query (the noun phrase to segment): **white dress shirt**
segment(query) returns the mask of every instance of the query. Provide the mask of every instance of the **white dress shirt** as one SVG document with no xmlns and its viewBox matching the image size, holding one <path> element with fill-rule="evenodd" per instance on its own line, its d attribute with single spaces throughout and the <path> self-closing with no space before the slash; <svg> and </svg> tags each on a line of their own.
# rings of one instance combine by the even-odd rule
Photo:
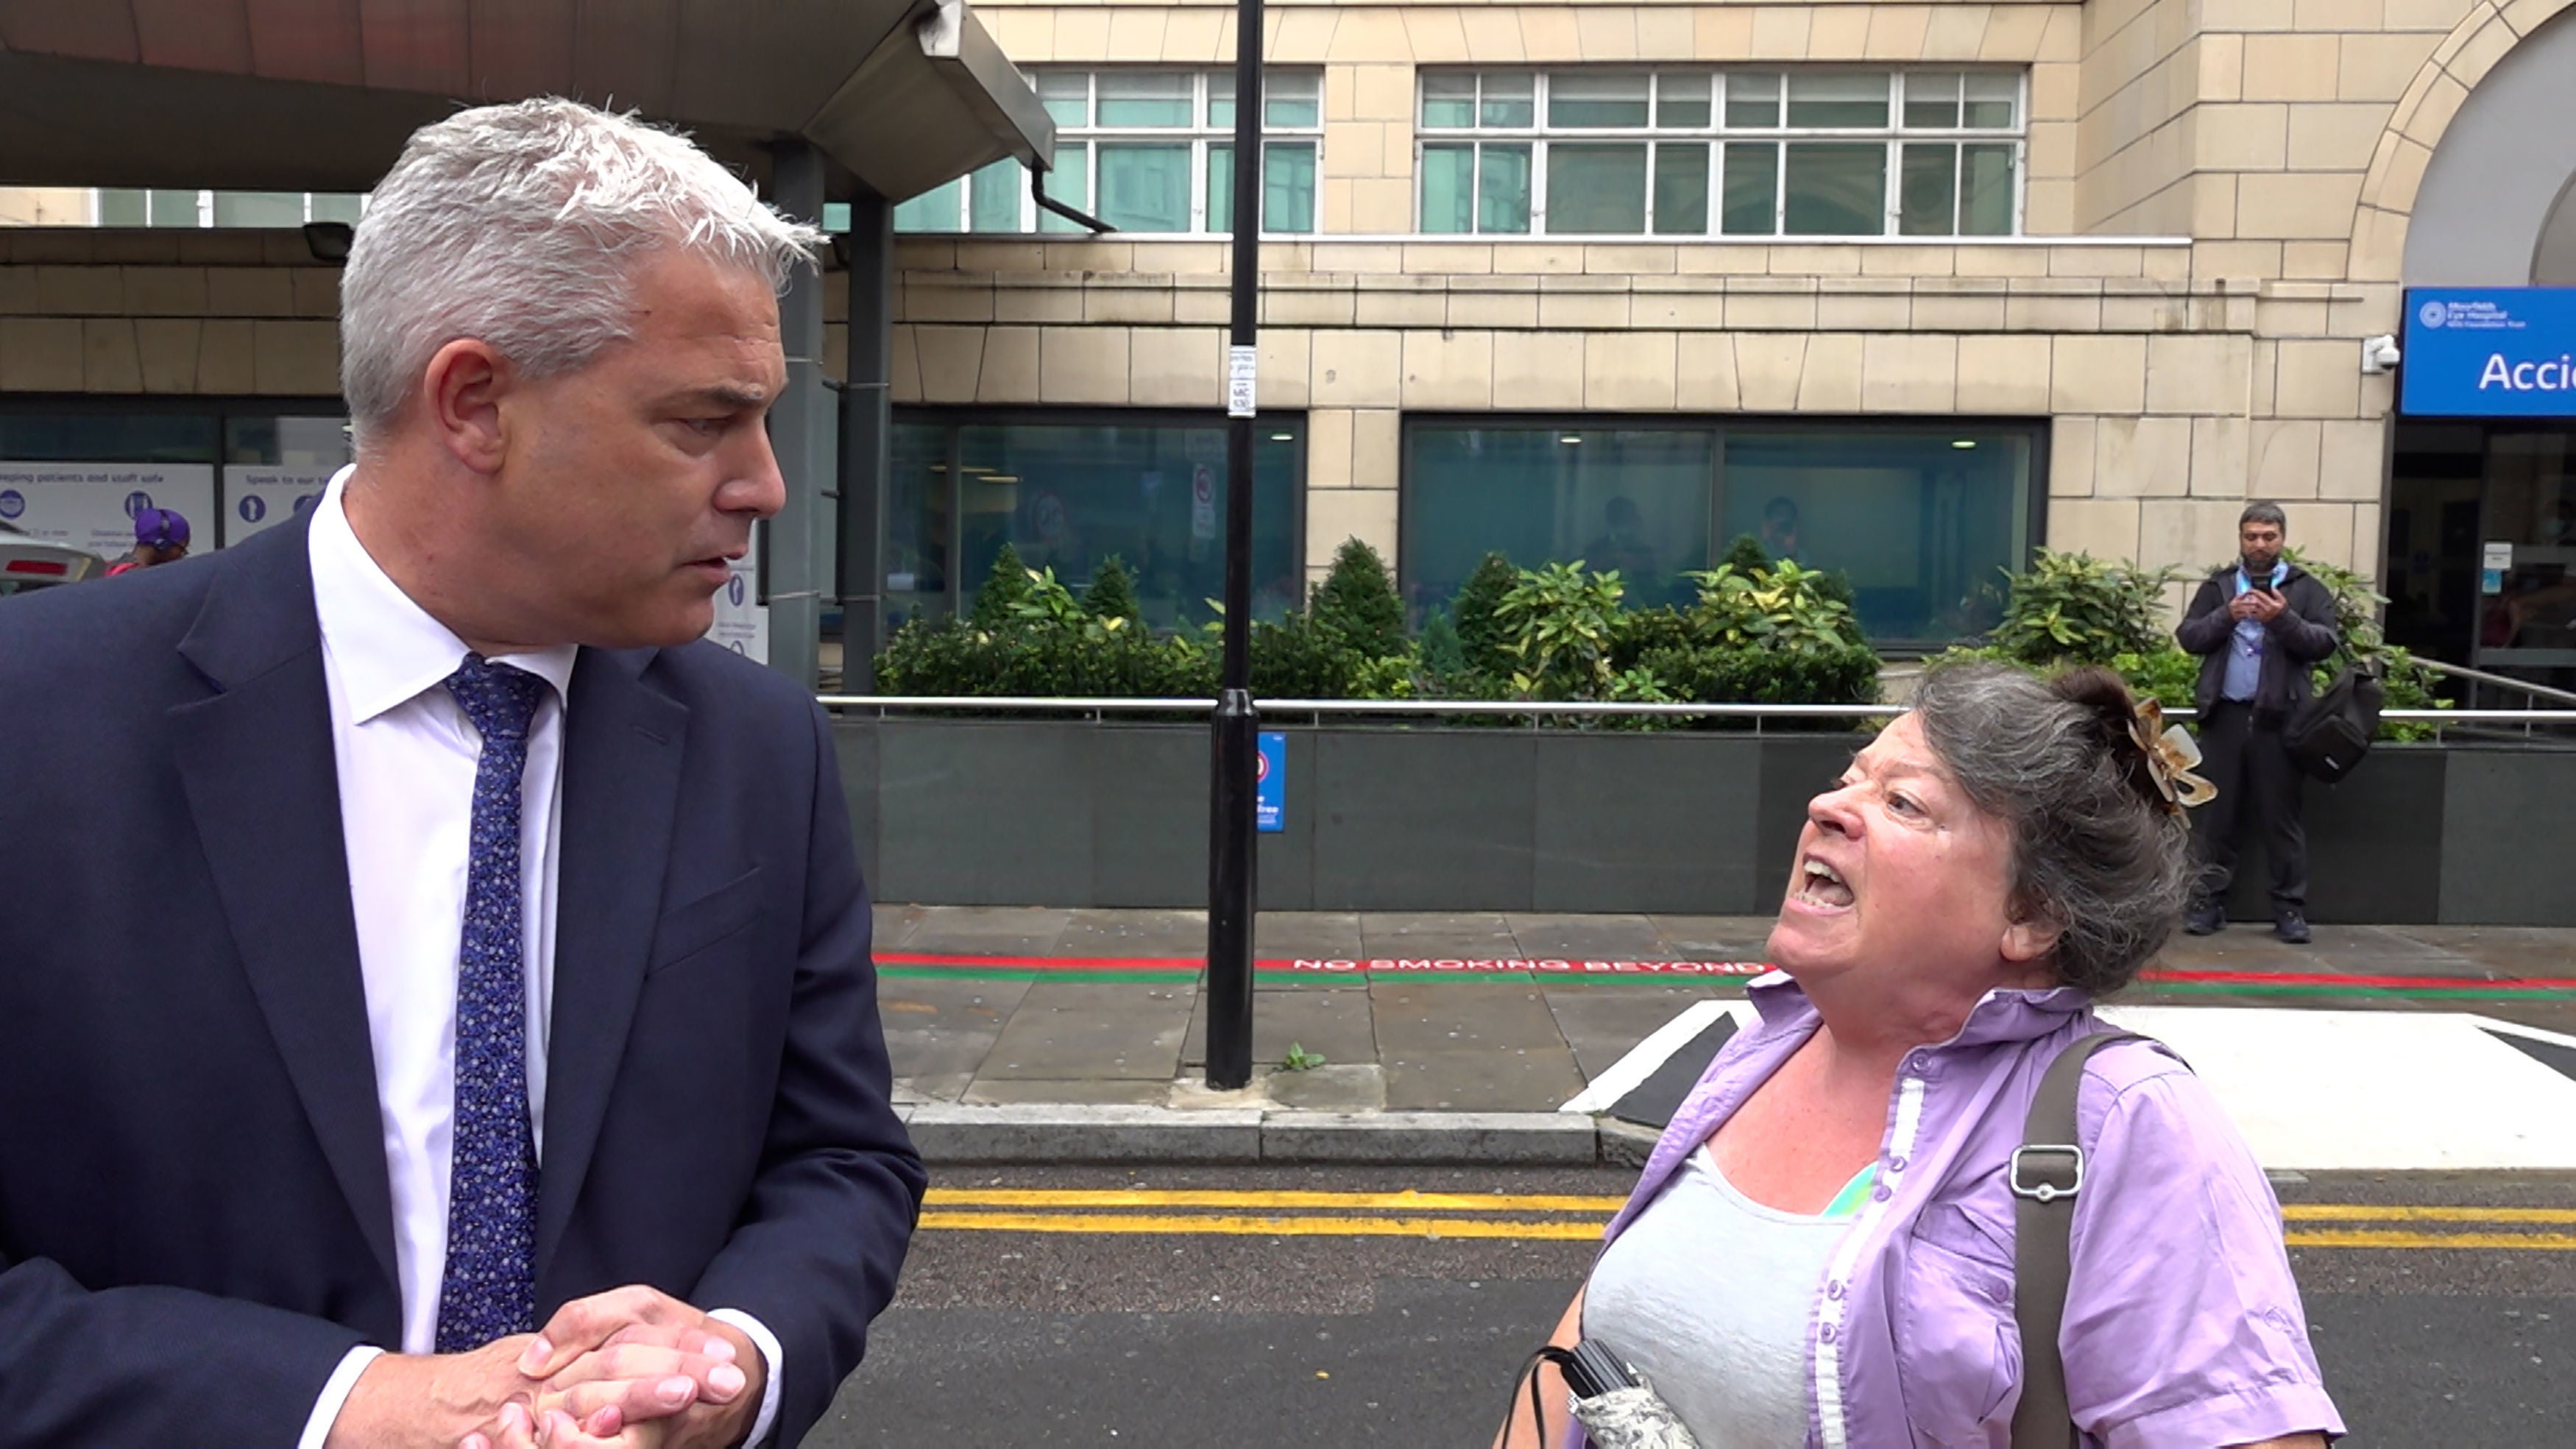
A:
<svg viewBox="0 0 2576 1449">
<path fill-rule="evenodd" d="M 339 798 L 391 1193 L 405 1353 L 432 1353 L 446 1254 L 454 1121 L 457 976 L 469 863 L 472 797 L 482 740 L 444 685 L 470 652 L 467 645 L 401 591 L 353 534 L 342 502 L 351 469 L 343 468 L 314 510 L 308 545 L 327 681 Z M 535 1147 L 542 1162 L 560 850 L 564 710 L 578 649 L 562 647 L 496 658 L 547 682 L 529 732 L 521 804 L 522 929 L 526 984 L 526 1076 Z M 361 1346 L 344 1359 L 317 1402 L 299 1449 L 319 1449 L 363 1368 L 382 1350 Z M 770 1370 L 751 1444 L 766 1438 L 778 1407 L 780 1346 L 764 1326 L 734 1310 L 715 1312 L 753 1340 Z"/>
</svg>

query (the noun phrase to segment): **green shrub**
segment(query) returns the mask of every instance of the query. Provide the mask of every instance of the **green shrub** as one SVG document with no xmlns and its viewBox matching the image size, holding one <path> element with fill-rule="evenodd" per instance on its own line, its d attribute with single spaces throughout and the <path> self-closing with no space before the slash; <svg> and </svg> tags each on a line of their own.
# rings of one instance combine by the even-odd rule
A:
<svg viewBox="0 0 2576 1449">
<path fill-rule="evenodd" d="M 1405 612 L 1384 559 L 1366 543 L 1352 537 L 1340 547 L 1325 581 L 1316 589 L 1309 611 L 1319 626 L 1335 634 L 1361 654 L 1374 658 L 1392 657 L 1407 652 Z"/>
<path fill-rule="evenodd" d="M 1353 647 L 1338 631 L 1310 613 L 1291 613 L 1276 624 L 1255 621 L 1250 632 L 1250 684 L 1257 698 L 1362 699 L 1406 697 L 1413 693 L 1414 657 L 1409 647 L 1393 655 L 1371 655 Z"/>
<path fill-rule="evenodd" d="M 1624 671 L 1638 667 L 1648 655 L 1663 650 L 1692 648 L 1701 642 L 1694 630 L 1691 616 L 1671 607 L 1623 613 L 1618 619 L 1611 641 L 1611 665 L 1614 670 Z"/>
<path fill-rule="evenodd" d="M 1249 636 L 1250 687 L 1257 698 L 1340 698 L 1352 672 L 1351 652 L 1327 631 L 1317 628 L 1309 613 L 1290 613 L 1277 624 L 1254 621 Z"/>
<path fill-rule="evenodd" d="M 1121 559 L 1113 555 L 1102 563 L 1083 599 L 1084 610 L 1095 619 L 1124 619 L 1134 623 L 1142 621 L 1142 609 L 1134 589 L 1132 577 Z"/>
<path fill-rule="evenodd" d="M 2170 643 L 2147 653 L 2120 653 L 2106 663 L 2124 678 L 2134 695 L 2154 698 L 2167 709 L 2189 708 L 2193 706 L 2201 664 L 2201 659 Z"/>
<path fill-rule="evenodd" d="M 2417 662 L 2411 652 L 2401 647 L 2382 644 L 2379 655 L 2384 665 L 2384 709 L 2447 709 L 2453 701 L 2436 693 L 2440 677 Z M 2428 722 L 2382 720 L 2378 738 L 2411 742 L 2435 738 L 2439 727 Z"/>
<path fill-rule="evenodd" d="M 1025 628 L 990 631 L 954 620 L 940 623 L 916 621 L 900 630 L 876 663 L 879 688 L 889 695 L 1183 698 L 1212 697 L 1216 681 L 1215 660 L 1193 641 L 1129 627 L 1077 630 Z"/>
<path fill-rule="evenodd" d="M 1772 561 L 1770 552 L 1753 533 L 1744 533 L 1736 536 L 1720 563 L 1720 567 L 1733 569 L 1737 573 L 1747 575 L 1768 570 Z"/>
<path fill-rule="evenodd" d="M 2077 663 L 2107 664 L 2119 654 L 2151 655 L 2171 643 L 2162 621 L 2163 594 L 2183 573 L 2172 567 L 2153 570 L 2102 561 L 2083 553 L 2062 553 L 2042 548 L 2029 569 L 2012 577 L 2003 620 L 1993 631 L 1990 642 L 2001 658 L 2031 666 Z"/>
<path fill-rule="evenodd" d="M 1710 646 L 1660 647 L 1640 661 L 1676 701 L 1701 703 L 1866 704 L 1878 702 L 1879 657 L 1865 645 L 1850 644 L 1797 652 L 1759 646 Z M 1828 731 L 1852 728 L 1850 719 L 1819 719 L 1814 721 L 1770 723 L 1768 729 L 1801 724 Z M 1718 720 L 1699 723 L 1724 727 L 1750 727 L 1750 720 Z"/>
<path fill-rule="evenodd" d="M 1014 547 L 1006 541 L 999 551 L 973 606 L 971 620 L 977 627 L 989 630 L 1001 627 L 1012 618 L 1014 608 L 1028 597 L 1036 576 L 1027 568 Z"/>
<path fill-rule="evenodd" d="M 1757 536 L 1747 533 L 1736 537 L 1721 560 L 1721 567 L 1732 568 L 1737 574 L 1746 576 L 1769 571 L 1774 563 L 1773 557 Z M 1855 604 L 1853 589 L 1847 574 L 1840 570 L 1810 571 L 1816 575 L 1817 581 L 1814 586 L 1825 597 L 1840 603 L 1848 609 Z"/>
<path fill-rule="evenodd" d="M 1688 616 L 1695 641 L 1704 647 L 1760 647 L 1798 652 L 1827 652 L 1861 644 L 1860 634 L 1848 604 L 1832 596 L 1825 574 L 1784 558 L 1752 573 L 1740 572 L 1731 563 L 1688 575 L 1699 585 L 1699 600 Z"/>
<path fill-rule="evenodd" d="M 1616 572 L 1588 573 L 1578 564 L 1553 564 L 1523 572 L 1495 610 L 1494 619 L 1506 633 L 1511 678 L 1516 691 L 1529 697 L 1563 700 L 1591 700 L 1605 697 L 1612 675 L 1610 655 L 1625 587 Z"/>
<path fill-rule="evenodd" d="M 1423 675 L 1435 679 L 1464 675 L 1468 670 L 1466 655 L 1458 633 L 1446 610 L 1435 609 L 1423 628 L 1418 644 L 1418 664 Z"/>
<path fill-rule="evenodd" d="M 1500 553 L 1488 553 L 1463 583 L 1452 604 L 1455 627 L 1469 671 L 1506 679 L 1513 670 L 1514 660 L 1509 648 L 1510 630 L 1496 617 L 1503 600 L 1519 582 L 1519 573 Z"/>
</svg>

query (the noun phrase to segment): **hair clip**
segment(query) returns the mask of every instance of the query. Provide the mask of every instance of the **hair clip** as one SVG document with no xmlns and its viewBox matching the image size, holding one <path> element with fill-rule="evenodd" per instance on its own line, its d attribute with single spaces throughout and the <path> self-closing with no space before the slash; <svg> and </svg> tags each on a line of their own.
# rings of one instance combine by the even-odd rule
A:
<svg viewBox="0 0 2576 1449">
<path fill-rule="evenodd" d="M 2181 724 L 2165 725 L 2160 704 L 2153 696 L 2138 701 L 2130 728 L 2131 736 L 2144 755 L 2150 775 L 2170 811 L 2178 814 L 2182 809 L 2208 803 L 2218 793 L 2211 783 L 2192 772 L 2203 760 L 2197 743 Z"/>
</svg>

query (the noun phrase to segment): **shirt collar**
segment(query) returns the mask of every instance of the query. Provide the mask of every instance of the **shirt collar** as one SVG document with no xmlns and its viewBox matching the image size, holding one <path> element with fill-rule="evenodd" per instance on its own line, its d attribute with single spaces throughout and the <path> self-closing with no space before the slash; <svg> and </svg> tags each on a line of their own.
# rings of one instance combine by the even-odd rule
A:
<svg viewBox="0 0 2576 1449">
<path fill-rule="evenodd" d="M 421 608 L 386 573 L 357 538 L 346 517 L 342 496 L 355 468 L 349 465 L 336 473 L 313 514 L 309 543 L 317 616 L 325 646 L 348 703 L 352 724 L 364 724 L 444 683 L 471 651 L 461 639 Z M 560 701 L 566 697 L 579 646 L 564 645 L 496 658 L 545 680 Z"/>
<path fill-rule="evenodd" d="M 1989 991 L 1979 1000 L 1958 1032 L 1939 1048 L 1966 1047 L 2038 1039 L 2062 1028 L 2069 1017 L 2090 1008 L 2092 999 L 2079 988 L 2063 986 L 2044 990 L 1998 989 Z M 1767 1027 L 1814 1018 L 1817 1010 L 1788 973 L 1775 971 L 1750 982 L 1747 994 Z"/>
</svg>

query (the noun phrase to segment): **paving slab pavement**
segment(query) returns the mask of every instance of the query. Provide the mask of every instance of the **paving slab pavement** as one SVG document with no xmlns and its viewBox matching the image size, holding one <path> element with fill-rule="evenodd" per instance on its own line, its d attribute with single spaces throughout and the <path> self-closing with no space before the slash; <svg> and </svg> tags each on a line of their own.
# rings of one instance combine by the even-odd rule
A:
<svg viewBox="0 0 2576 1449">
<path fill-rule="evenodd" d="M 1199 1124 L 1174 1140 L 1176 1153 L 1196 1160 L 1264 1149 L 1350 1158 L 1374 1121 L 1386 1124 L 1386 1150 L 1405 1160 L 1473 1160 L 1565 1151 L 1562 1105 L 1695 1001 L 1739 998 L 1767 939 L 1768 918 L 1498 913 L 1265 913 L 1256 920 L 1255 1083 L 1239 1093 L 1205 1089 L 1204 913 L 885 905 L 876 910 L 882 1005 L 900 1104 L 923 1117 L 925 1150 L 955 1161 L 986 1151 L 1033 1161 L 1053 1144 L 1064 1160 L 1135 1160 L 1162 1123 Z M 2313 947 L 2294 948 L 2244 924 L 2211 938 L 2178 937 L 2124 1002 L 2146 1007 L 2230 1005 L 2479 1015 L 2576 1037 L 2576 929 L 2320 925 Z M 1317 1072 L 1286 1070 L 1291 1045 L 1325 1060 Z M 1245 1114 L 1251 1129 L 1218 1131 L 1210 1112 Z M 1524 1121 L 1519 1137 L 1493 1124 Z"/>
</svg>

